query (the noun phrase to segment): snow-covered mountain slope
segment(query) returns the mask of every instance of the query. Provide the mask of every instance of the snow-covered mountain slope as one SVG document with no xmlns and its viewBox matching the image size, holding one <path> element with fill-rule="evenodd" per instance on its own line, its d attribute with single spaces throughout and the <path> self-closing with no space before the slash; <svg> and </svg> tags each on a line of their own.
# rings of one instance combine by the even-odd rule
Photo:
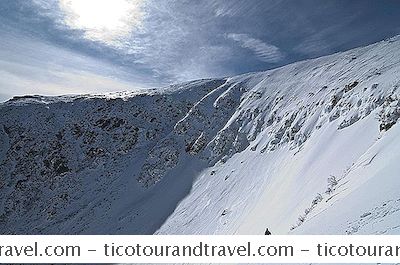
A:
<svg viewBox="0 0 400 265">
<path fill-rule="evenodd" d="M 275 234 L 337 234 L 400 233 L 400 155 L 400 129 L 398 121 L 400 116 L 400 36 L 370 46 L 311 60 L 304 61 L 261 73 L 254 73 L 223 79 L 195 81 L 160 89 L 118 94 L 52 97 L 33 96 L 16 98 L 0 105 L 0 234 L 22 233 L 83 234 L 101 233 L 140 234 L 262 234 L 267 226 Z"/>
</svg>

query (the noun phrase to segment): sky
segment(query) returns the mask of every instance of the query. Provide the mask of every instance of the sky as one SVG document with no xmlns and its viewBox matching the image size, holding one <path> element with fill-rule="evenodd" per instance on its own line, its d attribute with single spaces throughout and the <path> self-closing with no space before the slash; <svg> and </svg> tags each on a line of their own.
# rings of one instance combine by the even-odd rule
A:
<svg viewBox="0 0 400 265">
<path fill-rule="evenodd" d="M 400 1 L 395 0 L 204 0 L 199 1 L 179 0 L 0 0 L 0 102 L 17 95 L 33 94 L 54 95 L 65 94 L 98 93 L 165 86 L 175 83 L 196 79 L 229 76 L 250 72 L 267 70 L 301 60 L 317 57 L 366 45 L 400 34 Z"/>
</svg>

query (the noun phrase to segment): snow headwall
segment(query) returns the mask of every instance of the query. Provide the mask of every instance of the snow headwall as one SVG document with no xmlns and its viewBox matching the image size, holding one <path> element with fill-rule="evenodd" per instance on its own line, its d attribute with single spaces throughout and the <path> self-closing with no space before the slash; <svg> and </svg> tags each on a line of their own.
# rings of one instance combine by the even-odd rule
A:
<svg viewBox="0 0 400 265">
<path fill-rule="evenodd" d="M 370 46 L 311 60 L 299 62 L 269 71 L 213 80 L 200 80 L 158 89 L 113 94 L 51 97 L 37 96 L 17 97 L 0 105 L 0 231 L 4 234 L 222 234 L 262 234 L 267 226 L 275 234 L 296 233 L 329 233 L 333 234 L 374 233 L 399 233 L 400 203 L 399 133 L 400 37 L 395 37 Z"/>
</svg>

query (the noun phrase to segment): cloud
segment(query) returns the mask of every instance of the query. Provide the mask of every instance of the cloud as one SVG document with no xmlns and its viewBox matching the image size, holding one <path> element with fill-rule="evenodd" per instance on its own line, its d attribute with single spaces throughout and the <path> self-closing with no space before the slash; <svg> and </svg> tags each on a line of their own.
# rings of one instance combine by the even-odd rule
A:
<svg viewBox="0 0 400 265">
<path fill-rule="evenodd" d="M 281 52 L 279 48 L 273 45 L 264 42 L 258 39 L 252 38 L 246 34 L 242 34 L 230 33 L 226 35 L 226 37 L 236 42 L 238 42 L 240 46 L 244 48 L 249 49 L 254 52 L 257 57 L 261 60 L 265 62 L 272 63 L 277 63 L 281 61 L 285 58 L 285 55 Z"/>
<path fill-rule="evenodd" d="M 4 37 L 0 43 L 0 101 L 8 99 L 15 95 L 38 94 L 51 95 L 66 94 L 97 93 L 115 91 L 138 89 L 144 87 L 157 86 L 160 84 L 154 84 L 150 83 L 146 76 L 138 74 L 134 75 L 98 59 L 83 55 L 70 50 L 44 43 L 30 38 L 26 36 L 21 36 L 15 33 L 12 34 L 3 32 L 0 28 L 0 35 Z"/>
<path fill-rule="evenodd" d="M 241 0 L 232 0 L 228 1 L 224 0 L 214 0 L 209 2 L 216 17 L 234 17 L 243 16 L 243 14 L 250 15 L 255 13 L 261 10 L 265 13 L 269 11 L 274 8 L 282 2 L 282 0 L 252 1 L 249 5 L 249 2 Z"/>
<path fill-rule="evenodd" d="M 118 46 L 120 42 L 126 40 L 134 29 L 140 26 L 144 13 L 141 9 L 143 4 L 143 0 L 83 0 L 59 0 L 59 7 L 63 14 L 61 23 L 63 23 L 72 29 L 81 30 L 84 32 L 84 37 L 90 40 L 103 42 L 108 45 L 113 45 Z"/>
<path fill-rule="evenodd" d="M 83 94 L 90 93 L 97 93 L 115 91 L 125 91 L 138 89 L 138 88 L 129 83 L 109 77 L 104 76 L 88 72 L 80 71 L 55 71 L 47 69 L 40 73 L 46 72 L 47 78 L 36 78 L 31 76 L 21 75 L 7 69 L 3 70 L 4 65 L 1 61 L 0 63 L 2 70 L 0 70 L 0 102 L 8 99 L 16 95 L 38 94 L 43 95 Z M 33 71 L 38 73 L 37 68 L 28 67 Z M 16 67 L 26 67 L 23 64 Z"/>
<path fill-rule="evenodd" d="M 28 2 L 23 2 L 27 9 L 32 8 L 37 15 L 53 21 L 53 28 L 46 29 L 46 35 L 52 34 L 54 39 L 60 39 L 59 44 L 101 58 L 135 73 L 147 74 L 149 79 L 153 79 L 155 83 L 166 84 L 199 78 L 223 76 L 234 73 L 225 62 L 234 56 L 230 46 L 219 32 L 218 26 L 212 16 L 210 20 L 211 7 L 205 4 L 186 1 L 173 1 L 143 0 L 137 1 L 120 0 L 116 1 L 112 0 L 33 0 L 33 5 L 29 6 Z M 136 16 L 112 22 L 116 16 L 112 15 L 109 28 L 98 26 L 103 23 L 102 16 L 97 16 L 98 8 L 98 3 L 102 2 L 114 5 L 119 1 L 134 4 L 132 8 Z M 77 17 L 79 13 L 84 15 L 87 10 L 88 18 Z M 46 28 L 52 23 L 45 23 Z M 94 4 L 81 4 L 85 2 Z M 117 30 L 111 30 L 114 26 Z M 94 19 L 89 18 L 96 15 Z"/>
<path fill-rule="evenodd" d="M 154 79 L 162 80 L 166 83 L 185 81 L 193 79 L 211 77 L 216 77 L 234 73 L 225 62 L 233 57 L 233 50 L 219 31 L 219 29 L 213 17 L 210 18 L 210 11 L 203 3 L 190 1 L 150 1 L 146 1 L 145 9 L 146 15 L 143 21 L 143 26 L 140 31 L 134 32 L 125 47 L 125 52 L 134 58 L 134 63 L 140 66 L 151 67 Z"/>
</svg>

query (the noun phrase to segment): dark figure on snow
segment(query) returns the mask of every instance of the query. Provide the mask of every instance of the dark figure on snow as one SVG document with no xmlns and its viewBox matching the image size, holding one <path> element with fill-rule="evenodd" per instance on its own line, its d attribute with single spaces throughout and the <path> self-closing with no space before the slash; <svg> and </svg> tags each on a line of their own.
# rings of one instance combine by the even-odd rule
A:
<svg viewBox="0 0 400 265">
<path fill-rule="evenodd" d="M 266 228 L 265 235 L 271 235 L 271 233 L 268 228 Z"/>
</svg>

